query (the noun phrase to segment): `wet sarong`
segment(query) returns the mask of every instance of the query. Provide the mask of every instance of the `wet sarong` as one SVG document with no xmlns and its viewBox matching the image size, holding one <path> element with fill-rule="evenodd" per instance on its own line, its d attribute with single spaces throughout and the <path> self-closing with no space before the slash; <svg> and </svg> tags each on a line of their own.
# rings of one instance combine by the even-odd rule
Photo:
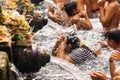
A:
<svg viewBox="0 0 120 80">
<path fill-rule="evenodd" d="M 73 59 L 76 63 L 80 64 L 85 62 L 87 60 L 94 60 L 95 59 L 97 55 L 92 51 L 84 48 L 78 48 L 73 50 L 72 51 L 72 52 L 68 54 L 69 57 Z"/>
</svg>

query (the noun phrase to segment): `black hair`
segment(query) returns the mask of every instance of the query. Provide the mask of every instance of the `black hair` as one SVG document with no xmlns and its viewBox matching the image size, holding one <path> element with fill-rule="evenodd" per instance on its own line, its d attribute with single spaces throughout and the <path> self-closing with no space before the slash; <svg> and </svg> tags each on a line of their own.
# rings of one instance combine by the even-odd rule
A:
<svg viewBox="0 0 120 80">
<path fill-rule="evenodd" d="M 74 36 L 69 36 L 66 43 L 67 45 L 71 44 L 73 50 L 74 49 L 81 47 L 80 46 L 80 39 L 78 37 Z"/>
<path fill-rule="evenodd" d="M 76 9 L 77 5 L 76 2 L 72 1 L 73 2 L 67 2 L 64 4 L 64 8 L 68 16 L 72 16 L 73 10 Z"/>
<path fill-rule="evenodd" d="M 104 34 L 105 38 L 107 38 L 114 41 L 118 44 L 120 43 L 120 30 L 115 29 L 117 30 L 112 30 L 107 32 Z"/>
</svg>

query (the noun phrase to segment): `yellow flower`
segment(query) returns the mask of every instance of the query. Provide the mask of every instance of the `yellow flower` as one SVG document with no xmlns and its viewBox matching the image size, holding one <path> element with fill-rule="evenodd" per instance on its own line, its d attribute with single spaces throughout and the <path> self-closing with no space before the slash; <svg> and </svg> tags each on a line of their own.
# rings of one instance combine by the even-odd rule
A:
<svg viewBox="0 0 120 80">
<path fill-rule="evenodd" d="M 82 46 L 85 45 L 85 41 L 80 41 L 80 45 Z"/>
</svg>

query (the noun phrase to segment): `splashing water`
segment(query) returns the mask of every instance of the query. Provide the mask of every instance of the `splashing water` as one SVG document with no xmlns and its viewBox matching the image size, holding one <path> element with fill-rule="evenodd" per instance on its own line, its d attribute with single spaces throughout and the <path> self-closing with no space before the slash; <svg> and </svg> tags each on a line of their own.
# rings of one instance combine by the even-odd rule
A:
<svg viewBox="0 0 120 80">
<path fill-rule="evenodd" d="M 96 71 L 102 71 L 109 76 L 109 65 L 108 60 L 110 55 L 110 51 L 113 49 L 107 48 L 101 48 L 102 54 L 97 57 L 96 60 L 91 61 L 87 61 L 83 64 L 81 65 L 77 64 L 75 65 L 67 62 L 67 61 L 60 59 L 56 57 L 51 57 L 51 61 L 44 67 L 43 67 L 36 73 L 34 73 L 30 74 L 30 78 L 28 75 L 26 80 L 60 80 L 91 80 L 89 74 L 91 70 Z M 35 43 L 38 47 L 38 51 L 39 50 L 42 48 L 47 49 L 45 50 L 51 54 L 52 50 L 52 49 L 57 39 L 57 37 L 58 33 L 62 31 L 64 32 L 73 31 L 77 32 L 77 36 L 82 40 L 85 41 L 86 45 L 90 48 L 92 49 L 98 47 L 102 47 L 96 43 L 98 42 L 96 41 L 100 40 L 104 41 L 104 37 L 102 35 L 102 26 L 98 18 L 94 19 L 90 19 L 91 22 L 93 26 L 93 29 L 91 30 L 76 30 L 76 27 L 74 26 L 67 28 L 69 27 L 65 27 L 61 26 L 54 22 L 49 19 L 48 20 L 48 24 L 42 29 L 35 33 L 34 38 L 34 45 Z M 52 0 L 45 0 L 45 1 L 40 3 L 39 6 L 36 6 L 35 10 L 40 10 L 42 16 L 47 17 L 47 9 L 50 4 L 52 4 Z M 119 65 L 120 63 L 118 63 L 116 62 L 117 65 Z M 24 76 L 26 75 L 21 75 Z"/>
</svg>

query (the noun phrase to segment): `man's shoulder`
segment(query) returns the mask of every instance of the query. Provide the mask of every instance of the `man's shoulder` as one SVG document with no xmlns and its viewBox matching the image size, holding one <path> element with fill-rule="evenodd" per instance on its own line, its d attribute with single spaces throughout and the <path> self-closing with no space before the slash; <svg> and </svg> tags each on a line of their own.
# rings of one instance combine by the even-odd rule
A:
<svg viewBox="0 0 120 80">
<path fill-rule="evenodd" d="M 114 13 L 118 12 L 119 8 L 119 4 L 115 1 L 111 3 L 108 5 L 108 10 L 113 12 Z"/>
<path fill-rule="evenodd" d="M 117 1 L 113 1 L 115 2 L 111 2 L 110 5 L 110 6 L 114 8 L 119 7 L 119 5 Z"/>
</svg>

